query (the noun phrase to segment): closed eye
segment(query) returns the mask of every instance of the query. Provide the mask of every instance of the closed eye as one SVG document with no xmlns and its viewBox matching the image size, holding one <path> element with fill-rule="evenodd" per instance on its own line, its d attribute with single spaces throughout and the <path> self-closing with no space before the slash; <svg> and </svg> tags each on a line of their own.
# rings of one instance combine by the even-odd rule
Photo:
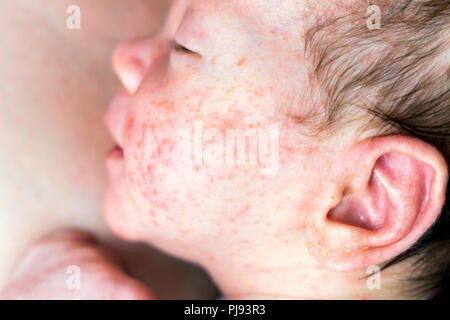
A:
<svg viewBox="0 0 450 320">
<path fill-rule="evenodd" d="M 171 50 L 182 53 L 187 54 L 194 54 L 196 53 L 192 51 L 180 44 L 174 40 L 175 41 L 171 41 L 170 46 Z"/>
</svg>

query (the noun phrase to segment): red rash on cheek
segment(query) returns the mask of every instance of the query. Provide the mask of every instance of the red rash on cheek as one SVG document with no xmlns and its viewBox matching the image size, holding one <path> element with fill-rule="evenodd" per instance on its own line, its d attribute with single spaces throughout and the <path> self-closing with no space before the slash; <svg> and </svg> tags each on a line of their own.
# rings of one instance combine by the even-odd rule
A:
<svg viewBox="0 0 450 320">
<path fill-rule="evenodd" d="M 258 88 L 254 90 L 254 94 L 258 97 L 263 97 L 265 94 L 265 89 L 263 88 Z"/>
<path fill-rule="evenodd" d="M 147 134 L 147 129 L 148 131 L 149 127 L 148 125 L 144 123 L 142 126 L 141 131 L 141 138 L 138 143 L 137 146 L 138 149 L 142 149 L 144 144 L 145 138 Z"/>
<path fill-rule="evenodd" d="M 131 136 L 131 133 L 134 126 L 135 121 L 134 116 L 134 114 L 130 113 L 127 118 L 125 128 L 125 134 L 127 138 L 127 140 L 130 140 Z"/>
<path fill-rule="evenodd" d="M 239 110 L 231 111 L 230 109 L 230 115 L 223 119 L 222 119 L 218 116 L 216 116 L 217 118 L 220 122 L 219 130 L 225 135 L 226 135 L 226 131 L 235 128 L 237 128 L 244 118 L 246 114 L 242 111 L 237 111 Z"/>
<path fill-rule="evenodd" d="M 234 222 L 238 219 L 243 216 L 249 211 L 250 207 L 247 203 L 243 209 L 239 211 L 234 214 L 229 219 L 229 221 L 233 223 Z"/>
<path fill-rule="evenodd" d="M 237 130 L 256 129 L 267 130 L 280 124 L 283 133 L 289 125 L 283 122 L 284 116 L 267 111 L 272 104 L 275 88 L 238 77 L 226 87 L 209 82 L 212 87 L 201 86 L 201 90 L 196 87 L 191 88 L 178 78 L 176 84 L 185 85 L 180 92 L 170 91 L 166 95 L 164 90 L 158 90 L 157 97 L 142 97 L 142 103 L 136 103 L 129 112 L 124 128 L 126 140 L 125 151 L 129 181 L 134 185 L 133 191 L 145 202 L 145 212 L 155 217 L 163 229 L 177 228 L 178 233 L 184 235 L 190 232 L 190 226 L 194 225 L 198 215 L 212 208 L 217 211 L 209 214 L 211 219 L 220 219 L 224 229 L 238 230 L 243 226 L 253 226 L 265 222 L 252 213 L 259 211 L 258 203 L 266 198 L 270 187 L 260 175 L 258 167 L 228 167 L 224 169 L 213 166 L 195 165 L 189 166 L 173 158 L 174 141 L 171 144 L 171 135 L 176 129 L 194 130 L 188 126 L 198 120 L 203 122 L 203 130 L 216 129 L 225 137 L 228 130 Z M 293 143 L 283 144 L 280 140 L 280 151 L 288 159 L 294 156 L 296 151 Z M 238 58 L 234 61 L 238 67 L 251 68 L 253 60 L 249 61 L 247 57 Z M 230 199 L 224 199 L 223 190 L 229 191 Z M 211 63 L 216 63 L 215 56 Z M 217 201 L 211 206 L 212 201 Z"/>
<path fill-rule="evenodd" d="M 175 104 L 172 102 L 167 100 L 163 100 L 161 101 L 152 101 L 152 104 L 157 106 L 158 107 L 162 107 L 164 108 L 166 112 L 171 112 L 175 111 Z"/>
</svg>

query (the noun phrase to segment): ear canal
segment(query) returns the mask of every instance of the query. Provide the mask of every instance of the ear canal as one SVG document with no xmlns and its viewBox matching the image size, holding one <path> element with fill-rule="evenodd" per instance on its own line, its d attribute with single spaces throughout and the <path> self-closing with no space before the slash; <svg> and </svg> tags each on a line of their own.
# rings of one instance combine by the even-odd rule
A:
<svg viewBox="0 0 450 320">
<path fill-rule="evenodd" d="M 380 217 L 380 211 L 372 215 L 371 209 L 360 199 L 366 197 L 361 194 L 359 196 L 354 194 L 347 189 L 344 193 L 342 200 L 338 205 L 330 210 L 327 217 L 329 220 L 356 227 L 372 231 L 380 228 L 385 216 L 383 212 L 383 217 Z"/>
</svg>

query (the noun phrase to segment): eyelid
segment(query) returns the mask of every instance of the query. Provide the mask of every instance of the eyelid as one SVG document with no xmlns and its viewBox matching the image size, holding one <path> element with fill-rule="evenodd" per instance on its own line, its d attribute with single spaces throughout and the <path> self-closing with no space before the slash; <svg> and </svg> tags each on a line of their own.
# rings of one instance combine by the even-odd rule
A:
<svg viewBox="0 0 450 320">
<path fill-rule="evenodd" d="M 179 43 L 175 40 L 173 40 L 170 42 L 170 46 L 171 50 L 173 50 L 181 53 L 190 54 L 195 54 L 195 52 L 187 48 Z"/>
</svg>

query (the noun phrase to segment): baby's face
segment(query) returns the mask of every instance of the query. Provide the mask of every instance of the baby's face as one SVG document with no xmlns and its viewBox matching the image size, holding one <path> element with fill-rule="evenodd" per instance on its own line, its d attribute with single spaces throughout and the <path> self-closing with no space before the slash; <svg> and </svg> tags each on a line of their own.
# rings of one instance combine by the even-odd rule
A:
<svg viewBox="0 0 450 320">
<path fill-rule="evenodd" d="M 305 136 L 305 126 L 299 120 L 313 108 L 310 97 L 311 88 L 304 53 L 304 15 L 301 1 L 255 0 L 209 0 L 205 1 L 179 1 L 175 3 L 164 30 L 157 37 L 127 42 L 118 48 L 113 60 L 114 67 L 126 90 L 120 92 L 110 107 L 106 120 L 112 134 L 121 148 L 108 156 L 110 186 L 105 202 L 106 220 L 115 232 L 125 238 L 149 241 L 174 254 L 193 259 L 226 241 L 228 248 L 250 248 L 262 238 L 280 239 L 293 227 L 308 223 L 308 212 L 316 210 L 320 203 L 324 185 L 329 184 L 337 173 L 330 168 L 339 145 Z M 232 139 L 247 141 L 246 148 L 234 147 Z"/>
</svg>

